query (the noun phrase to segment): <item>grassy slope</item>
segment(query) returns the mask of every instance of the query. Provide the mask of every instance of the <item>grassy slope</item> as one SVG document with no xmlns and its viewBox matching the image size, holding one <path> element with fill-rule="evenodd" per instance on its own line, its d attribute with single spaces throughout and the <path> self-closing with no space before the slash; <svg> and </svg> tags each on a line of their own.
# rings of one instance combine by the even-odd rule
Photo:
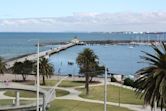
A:
<svg viewBox="0 0 166 111">
<path fill-rule="evenodd" d="M 59 97 L 64 96 L 69 94 L 69 92 L 68 91 L 60 90 L 61 89 L 56 89 L 56 97 Z"/>
<path fill-rule="evenodd" d="M 59 81 L 57 80 L 46 80 L 46 85 L 44 86 L 53 86 Z M 27 80 L 29 81 L 20 82 L 18 83 L 29 85 L 35 85 L 35 81 L 31 80 Z M 42 81 L 40 81 L 41 86 L 42 85 Z"/>
<path fill-rule="evenodd" d="M 2 99 L 0 101 L 0 106 L 8 105 L 12 105 L 12 100 Z"/>
<path fill-rule="evenodd" d="M 20 97 L 22 97 L 31 98 L 36 97 L 36 93 L 29 92 L 25 91 L 20 91 Z M 56 95 L 57 97 L 64 96 L 70 93 L 67 91 L 56 89 Z M 7 97 L 8 96 L 15 97 L 16 93 L 15 95 L 15 91 L 9 90 L 4 93 Z"/>
<path fill-rule="evenodd" d="M 61 87 L 70 87 L 81 86 L 85 84 L 81 81 L 73 81 L 66 80 L 62 81 L 62 83 L 58 86 Z"/>
<path fill-rule="evenodd" d="M 13 100 L 7 99 L 0 99 L 0 106 L 11 105 L 13 105 Z M 33 102 L 31 101 L 25 100 L 21 100 L 20 103 L 22 105 L 29 104 Z"/>
<path fill-rule="evenodd" d="M 20 97 L 26 97 L 24 98 L 32 97 L 30 98 L 36 97 L 36 93 L 25 91 L 20 91 Z M 16 96 L 16 91 L 10 90 L 9 90 L 5 92 L 4 95 L 14 97 Z"/>
<path fill-rule="evenodd" d="M 103 111 L 104 107 L 103 109 L 103 104 L 90 103 L 86 102 L 77 101 L 67 100 L 56 100 L 52 102 L 51 105 L 51 106 L 48 111 Z M 114 106 L 108 106 L 108 110 L 106 111 L 132 111 L 130 110 L 129 110 L 125 108 L 121 108 L 117 106 L 118 107 Z"/>
<path fill-rule="evenodd" d="M 117 102 L 118 104 L 119 100 L 119 89 L 121 93 L 120 94 L 120 101 L 121 103 L 132 104 L 143 104 L 143 100 L 140 100 L 140 99 L 136 97 L 135 92 L 132 90 L 127 89 L 123 88 L 120 88 L 116 86 L 109 85 L 108 88 L 108 101 L 115 102 Z M 99 100 L 104 100 L 104 87 L 102 86 L 99 86 L 95 87 L 90 87 L 90 93 L 87 97 L 85 94 L 85 89 L 77 89 L 83 92 L 81 94 L 80 96 L 84 98 Z"/>
<path fill-rule="evenodd" d="M 83 81 L 75 81 L 66 80 L 62 81 L 62 83 L 58 86 L 61 87 L 70 87 L 83 86 L 85 85 L 85 82 Z M 92 81 L 94 82 L 89 84 L 98 84 L 100 82 L 96 81 Z"/>
</svg>

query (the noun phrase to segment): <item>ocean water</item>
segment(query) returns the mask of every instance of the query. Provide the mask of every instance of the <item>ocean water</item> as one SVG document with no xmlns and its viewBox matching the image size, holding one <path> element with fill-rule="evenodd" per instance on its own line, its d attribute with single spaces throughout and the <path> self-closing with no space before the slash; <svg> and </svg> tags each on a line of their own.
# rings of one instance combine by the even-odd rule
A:
<svg viewBox="0 0 166 111">
<path fill-rule="evenodd" d="M 140 45 L 142 46 L 136 46 L 132 48 L 131 49 L 129 45 L 91 45 L 88 45 L 84 46 L 79 46 L 73 47 L 67 50 L 60 53 L 54 55 L 49 58 L 51 59 L 49 59 L 52 64 L 54 64 L 55 69 L 58 74 L 64 74 L 62 75 L 72 74 L 77 75 L 79 71 L 79 68 L 77 64 L 76 63 L 76 59 L 79 53 L 85 48 L 91 48 L 95 53 L 98 57 L 101 65 L 105 65 L 109 70 L 112 73 L 128 75 L 132 75 L 133 74 L 139 69 L 145 66 L 146 66 L 146 64 L 140 63 L 137 62 L 141 62 L 140 57 L 143 53 L 140 51 L 146 51 L 151 53 L 153 52 L 151 48 L 148 46 Z M 74 63 L 73 65 L 68 65 L 68 61 L 70 61 Z"/>
<path fill-rule="evenodd" d="M 65 74 L 78 74 L 79 69 L 75 61 L 78 54 L 80 52 L 85 48 L 87 47 L 93 49 L 98 56 L 100 60 L 100 62 L 108 67 L 110 71 L 114 73 L 125 74 L 133 74 L 139 69 L 144 66 L 146 65 L 144 64 L 136 63 L 140 61 L 140 60 L 139 56 L 142 55 L 141 51 L 153 52 L 149 46 L 139 45 L 141 46 L 136 46 L 132 48 L 130 46 L 126 45 L 88 45 L 86 46 L 76 46 L 64 51 L 54 55 L 49 58 L 49 61 L 54 65 L 56 73 Z M 147 39 L 154 40 L 165 40 L 166 35 L 164 34 L 127 34 L 117 33 L 119 34 L 111 33 L 58 33 L 0 33 L 0 56 L 4 58 L 4 59 L 8 59 L 14 57 L 15 57 L 29 53 L 35 53 L 36 49 L 35 45 L 37 41 L 35 40 L 39 39 L 41 43 L 42 42 L 57 41 L 68 41 L 75 37 L 75 36 L 79 37 L 80 40 L 149 40 Z M 53 47 L 59 47 L 56 45 L 50 45 L 48 46 L 40 47 L 40 50 L 46 50 Z M 73 61 L 75 65 L 68 65 L 68 61 Z"/>
</svg>

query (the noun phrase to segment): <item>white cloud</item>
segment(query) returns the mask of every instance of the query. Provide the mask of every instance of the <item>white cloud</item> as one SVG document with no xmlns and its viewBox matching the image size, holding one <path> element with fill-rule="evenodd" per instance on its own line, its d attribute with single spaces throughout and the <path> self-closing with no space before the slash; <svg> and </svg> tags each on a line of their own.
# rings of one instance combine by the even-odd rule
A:
<svg viewBox="0 0 166 111">
<path fill-rule="evenodd" d="M 166 31 L 166 12 L 149 12 L 139 13 L 127 12 L 125 13 L 75 13 L 71 16 L 62 17 L 42 18 L 36 18 L 16 19 L 1 19 L 0 22 L 0 30 L 3 31 L 56 31 L 82 31 L 86 32 L 97 31 L 111 32 L 112 31 Z"/>
</svg>

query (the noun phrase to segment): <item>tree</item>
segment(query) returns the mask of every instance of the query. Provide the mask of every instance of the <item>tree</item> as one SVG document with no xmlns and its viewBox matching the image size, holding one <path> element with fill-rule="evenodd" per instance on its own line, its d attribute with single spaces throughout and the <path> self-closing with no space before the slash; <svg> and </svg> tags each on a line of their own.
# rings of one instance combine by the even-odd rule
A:
<svg viewBox="0 0 166 111">
<path fill-rule="evenodd" d="M 21 74 L 24 82 L 26 79 L 27 74 L 31 74 L 33 70 L 33 66 L 34 62 L 27 60 L 22 63 L 23 62 L 16 62 L 12 68 L 13 72 L 13 73 L 17 74 Z"/>
<path fill-rule="evenodd" d="M 12 68 L 13 73 L 18 74 L 22 74 L 23 80 L 25 80 L 23 73 L 23 63 L 21 62 L 15 62 L 15 63 Z"/>
<path fill-rule="evenodd" d="M 102 71 L 100 70 L 99 72 L 99 69 L 103 69 L 103 67 L 99 66 L 99 64 L 96 60 L 98 59 L 97 55 L 94 54 L 96 53 L 92 52 L 94 51 L 88 48 L 87 48 L 82 51 L 84 52 L 79 53 L 79 54 L 76 60 L 78 65 L 79 65 L 80 69 L 80 73 L 85 75 L 85 83 L 86 93 L 88 96 L 89 92 L 89 81 L 90 79 L 88 78 L 92 77 L 92 78 L 98 74 L 101 74 Z"/>
<path fill-rule="evenodd" d="M 105 73 L 105 67 L 104 66 L 100 66 L 98 62 L 96 62 L 95 66 L 91 73 L 90 74 L 90 78 L 89 82 L 92 82 L 94 76 L 95 77 L 96 77 Z"/>
<path fill-rule="evenodd" d="M 3 60 L 0 56 L 0 73 L 3 74 L 6 69 L 5 64 L 3 61 Z"/>
<path fill-rule="evenodd" d="M 47 61 L 49 60 L 45 58 L 41 58 L 40 61 L 39 67 L 39 71 L 42 76 L 43 81 L 43 85 L 46 85 L 45 78 L 45 77 L 49 78 L 47 77 L 52 77 L 50 76 L 54 74 L 54 68 L 52 64 Z"/>
<path fill-rule="evenodd" d="M 111 76 L 110 80 L 111 78 L 111 82 L 117 82 L 117 79 L 113 76 Z"/>
<path fill-rule="evenodd" d="M 124 79 L 124 83 L 123 84 L 127 86 L 135 87 L 134 84 L 134 80 L 129 78 L 125 78 L 127 79 Z"/>
<path fill-rule="evenodd" d="M 22 68 L 23 72 L 23 76 L 25 82 L 26 79 L 27 74 L 32 74 L 34 63 L 35 62 L 27 60 L 23 62 L 23 70 Z"/>
<path fill-rule="evenodd" d="M 163 42 L 160 47 L 157 46 L 152 44 L 152 47 L 154 51 L 154 55 L 146 52 L 142 52 L 146 55 L 142 56 L 141 55 L 141 59 L 143 59 L 145 63 L 148 63 L 148 66 L 141 69 L 136 72 L 140 77 L 135 81 L 136 87 L 137 85 L 137 90 L 136 90 L 138 95 L 140 95 L 140 97 L 144 97 L 144 100 L 145 104 L 150 104 L 153 109 L 155 103 L 156 101 L 158 106 L 160 105 L 162 111 L 162 109 L 166 103 L 166 46 Z"/>
</svg>

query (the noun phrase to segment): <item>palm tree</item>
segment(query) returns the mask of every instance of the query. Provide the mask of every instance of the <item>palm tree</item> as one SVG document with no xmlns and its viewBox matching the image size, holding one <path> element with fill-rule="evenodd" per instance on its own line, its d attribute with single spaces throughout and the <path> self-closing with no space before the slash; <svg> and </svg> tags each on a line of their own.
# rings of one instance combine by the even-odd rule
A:
<svg viewBox="0 0 166 111">
<path fill-rule="evenodd" d="M 3 74 L 6 69 L 5 64 L 3 61 L 3 60 L 0 56 L 0 73 Z"/>
<path fill-rule="evenodd" d="M 85 83 L 86 93 L 88 96 L 89 92 L 89 78 L 91 74 L 94 74 L 92 73 L 96 70 L 94 70 L 96 67 L 97 62 L 96 61 L 98 58 L 93 51 L 94 50 L 92 50 L 88 48 L 87 48 L 82 51 L 84 52 L 79 53 L 79 54 L 76 61 L 77 61 L 77 63 L 80 67 L 80 73 L 85 75 Z"/>
<path fill-rule="evenodd" d="M 166 104 L 166 46 L 163 42 L 160 47 L 157 46 L 152 44 L 152 47 L 155 53 L 154 55 L 146 52 L 142 52 L 146 55 L 142 56 L 141 55 L 141 59 L 143 59 L 146 64 L 147 62 L 149 66 L 143 68 L 136 72 L 140 77 L 135 81 L 135 82 L 137 89 L 136 88 L 137 93 L 141 98 L 144 97 L 144 100 L 145 104 L 150 104 L 153 109 L 155 102 L 157 102 L 157 105 L 160 106 L 161 106 L 161 111 Z"/>
<path fill-rule="evenodd" d="M 43 85 L 46 85 L 45 78 L 46 76 L 47 78 L 54 74 L 54 69 L 52 64 L 47 61 L 49 60 L 45 58 L 41 58 L 40 61 L 40 66 L 39 64 L 40 71 L 39 69 L 40 73 L 41 74 L 42 74 L 43 81 Z"/>
</svg>

